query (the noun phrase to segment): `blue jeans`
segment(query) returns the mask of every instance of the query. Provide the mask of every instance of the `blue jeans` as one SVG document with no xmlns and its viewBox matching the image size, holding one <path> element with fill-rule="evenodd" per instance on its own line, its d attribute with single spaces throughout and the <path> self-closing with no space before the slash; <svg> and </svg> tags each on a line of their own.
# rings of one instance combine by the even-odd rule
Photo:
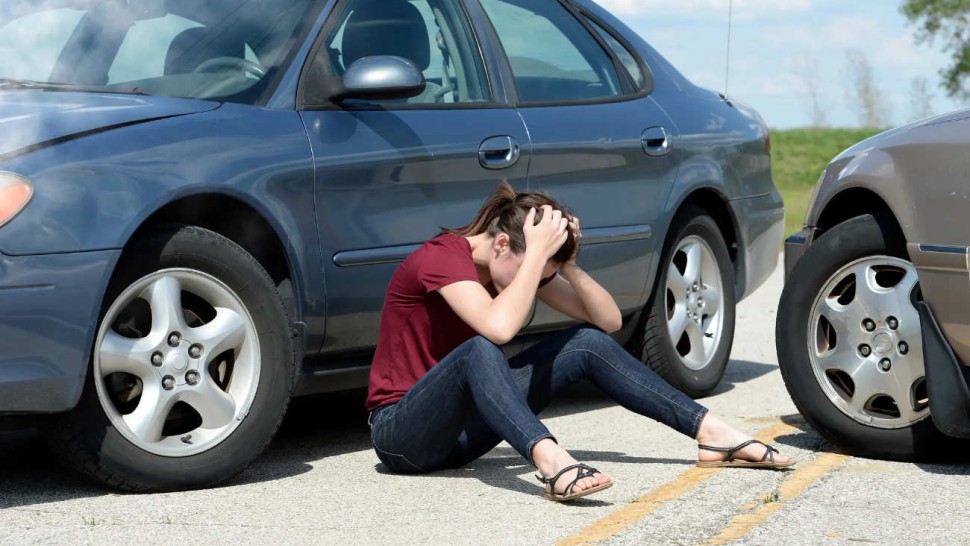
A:
<svg viewBox="0 0 970 546">
<path fill-rule="evenodd" d="M 585 325 L 554 334 L 507 361 L 501 348 L 478 335 L 459 346 L 435 366 L 409 390 L 401 401 L 375 409 L 369 416 L 373 444 L 378 457 L 390 470 L 400 473 L 421 473 L 439 469 L 460 467 L 480 457 L 505 440 L 531 464 L 531 448 L 540 440 L 554 437 L 536 416 L 567 386 L 585 378 L 625 408 L 663 423 L 692 438 L 696 437 L 701 421 L 708 410 L 671 386 L 599 329 Z"/>
</svg>

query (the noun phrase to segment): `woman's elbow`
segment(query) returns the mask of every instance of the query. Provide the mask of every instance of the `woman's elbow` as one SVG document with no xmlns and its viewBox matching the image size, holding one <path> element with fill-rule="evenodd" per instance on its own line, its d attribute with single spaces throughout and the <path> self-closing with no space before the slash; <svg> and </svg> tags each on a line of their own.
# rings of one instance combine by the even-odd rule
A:
<svg viewBox="0 0 970 546">
<path fill-rule="evenodd" d="M 622 328 L 622 320 L 617 320 L 615 321 L 611 320 L 604 324 L 599 326 L 605 333 L 610 334 L 614 333 L 618 331 Z"/>
<path fill-rule="evenodd" d="M 510 342 L 518 333 L 518 328 L 507 324 L 497 323 L 489 326 L 478 331 L 479 334 L 493 343 L 500 346 Z"/>
<path fill-rule="evenodd" d="M 611 334 L 620 330 L 623 325 L 622 317 L 617 308 L 617 312 L 612 316 L 601 318 L 599 323 L 595 324 L 606 333 Z"/>
</svg>

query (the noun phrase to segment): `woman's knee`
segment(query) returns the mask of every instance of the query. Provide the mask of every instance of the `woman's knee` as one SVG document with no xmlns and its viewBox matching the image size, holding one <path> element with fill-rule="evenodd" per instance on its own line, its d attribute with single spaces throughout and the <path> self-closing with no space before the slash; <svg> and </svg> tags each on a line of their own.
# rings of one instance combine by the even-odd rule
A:
<svg viewBox="0 0 970 546">
<path fill-rule="evenodd" d="M 582 343 L 584 347 L 590 349 L 611 347 L 610 348 L 619 346 L 615 339 L 596 327 L 588 324 L 586 324 L 575 327 L 571 340 Z"/>
<path fill-rule="evenodd" d="M 504 353 L 499 346 L 482 336 L 478 335 L 471 338 L 459 347 L 473 353 L 478 357 L 488 361 L 507 362 Z"/>
</svg>

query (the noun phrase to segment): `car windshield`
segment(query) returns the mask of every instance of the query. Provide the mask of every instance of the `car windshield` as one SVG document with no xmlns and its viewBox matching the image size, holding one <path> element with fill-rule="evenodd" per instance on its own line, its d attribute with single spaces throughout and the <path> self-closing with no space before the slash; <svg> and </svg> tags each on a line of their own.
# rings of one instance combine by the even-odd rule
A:
<svg viewBox="0 0 970 546">
<path fill-rule="evenodd" d="M 307 0 L 2 0 L 0 7 L 0 89 L 90 90 L 257 103 L 268 91 L 278 73 L 301 43 L 321 1 Z"/>
</svg>

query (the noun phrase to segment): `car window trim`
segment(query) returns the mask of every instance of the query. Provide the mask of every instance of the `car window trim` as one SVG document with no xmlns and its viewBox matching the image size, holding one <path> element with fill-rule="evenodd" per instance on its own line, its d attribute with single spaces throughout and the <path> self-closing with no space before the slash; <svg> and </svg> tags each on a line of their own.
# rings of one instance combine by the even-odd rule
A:
<svg viewBox="0 0 970 546">
<path fill-rule="evenodd" d="M 318 3 L 314 6 L 312 2 L 306 14 L 298 35 L 293 35 L 293 41 L 286 56 L 278 63 L 269 70 L 266 76 L 267 80 L 265 86 L 254 98 L 254 104 L 261 106 L 267 106 L 274 98 L 277 92 L 285 81 L 287 73 L 310 36 L 317 21 L 323 12 L 326 3 Z"/>
<path fill-rule="evenodd" d="M 560 0 L 560 4 L 573 16 L 600 47 L 605 52 L 612 62 L 614 71 L 621 86 L 621 94 L 633 94 L 638 89 L 622 62 L 605 41 L 594 28 L 590 26 L 580 10 L 574 5 L 566 0 Z"/>
<path fill-rule="evenodd" d="M 507 54 L 490 18 L 479 0 L 465 0 L 470 4 L 474 4 L 481 19 L 478 23 L 484 26 L 487 32 L 490 46 L 495 48 L 497 60 L 506 88 L 509 104 L 516 108 L 526 108 L 593 105 L 598 104 L 612 104 L 640 99 L 649 95 L 652 91 L 653 78 L 641 57 L 629 45 L 628 40 L 618 38 L 616 31 L 588 12 L 566 0 L 558 0 L 580 23 L 593 37 L 610 58 L 615 67 L 617 63 L 622 64 L 610 48 L 602 39 L 594 29 L 590 28 L 583 17 L 588 17 L 606 30 L 633 55 L 645 73 L 645 84 L 648 80 L 652 85 L 646 85 L 635 92 L 625 93 L 609 97 L 561 101 L 522 101 Z M 617 74 L 622 82 L 628 82 L 631 91 L 638 88 L 633 83 L 627 70 L 623 67 Z"/>
<path fill-rule="evenodd" d="M 455 5 L 463 11 L 474 45 L 473 49 L 477 54 L 483 68 L 486 88 L 491 96 L 491 101 L 462 103 L 335 103 L 331 101 L 316 103 L 307 102 L 305 94 L 308 85 L 307 81 L 314 62 L 330 34 L 338 23 L 339 16 L 351 0 L 337 0 L 326 17 L 326 21 L 316 36 L 304 61 L 298 84 L 296 110 L 304 111 L 353 110 L 357 111 L 380 110 L 436 110 L 459 109 L 490 109 L 510 107 L 507 102 L 497 102 L 495 90 L 493 86 L 490 67 L 485 57 L 480 37 L 465 0 L 453 0 Z M 323 63 L 329 75 L 333 75 L 334 71 L 328 57 Z"/>
<path fill-rule="evenodd" d="M 644 81 L 643 85 L 637 85 L 629 72 L 618 57 L 616 59 L 620 64 L 622 68 L 622 72 L 629 78 L 629 82 L 636 95 L 648 95 L 652 91 L 654 83 L 654 78 L 653 73 L 646 61 L 632 45 L 619 32 L 587 10 L 574 5 L 574 7 L 580 15 L 583 22 L 587 24 L 591 22 L 601 28 L 621 45 L 635 60 L 643 75 Z M 597 37 L 602 40 L 595 28 L 589 28 Z M 608 44 L 604 44 L 607 49 L 615 56 L 611 48 Z"/>
</svg>

